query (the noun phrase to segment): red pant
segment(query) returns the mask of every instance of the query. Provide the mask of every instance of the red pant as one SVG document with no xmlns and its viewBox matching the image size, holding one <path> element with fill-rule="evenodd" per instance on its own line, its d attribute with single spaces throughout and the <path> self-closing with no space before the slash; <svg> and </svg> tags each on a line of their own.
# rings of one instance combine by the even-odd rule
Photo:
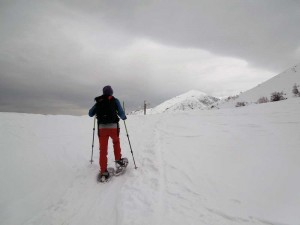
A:
<svg viewBox="0 0 300 225">
<path fill-rule="evenodd" d="M 107 168 L 107 164 L 108 144 L 108 140 L 110 136 L 112 138 L 114 151 L 115 160 L 120 160 L 121 158 L 121 152 L 119 134 L 119 129 L 115 128 L 101 128 L 98 130 L 98 134 L 100 146 L 100 154 L 99 161 L 100 169 L 101 171 L 105 171 Z"/>
</svg>

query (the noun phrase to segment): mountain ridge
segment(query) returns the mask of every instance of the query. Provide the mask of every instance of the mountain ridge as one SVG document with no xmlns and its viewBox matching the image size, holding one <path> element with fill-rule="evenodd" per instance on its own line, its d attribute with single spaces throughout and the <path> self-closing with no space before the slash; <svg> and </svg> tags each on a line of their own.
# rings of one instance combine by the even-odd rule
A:
<svg viewBox="0 0 300 225">
<path fill-rule="evenodd" d="M 274 92 L 283 92 L 286 99 L 294 97 L 292 91 L 294 84 L 300 85 L 300 63 L 288 69 L 287 69 L 264 82 L 236 96 L 224 98 L 222 99 L 211 96 L 201 91 L 197 90 L 191 90 L 187 92 L 177 96 L 165 101 L 158 105 L 152 108 L 147 109 L 147 114 L 154 114 L 171 112 L 186 111 L 198 109 L 221 108 L 228 108 L 235 107 L 239 101 L 246 104 L 244 105 L 257 103 L 260 98 L 264 97 L 270 100 L 271 94 Z M 136 115 L 143 114 L 145 110 L 139 110 L 129 113 Z"/>
<path fill-rule="evenodd" d="M 234 107 L 239 102 L 243 102 L 246 104 L 253 104 L 257 103 L 260 98 L 264 97 L 270 100 L 272 93 L 277 92 L 283 92 L 285 98 L 292 98 L 295 96 L 292 92 L 293 87 L 295 84 L 300 85 L 300 63 L 284 71 L 262 83 L 244 92 L 237 96 L 232 97 L 229 99 L 221 101 L 215 104 L 213 104 L 219 108 L 225 108 Z"/>
<path fill-rule="evenodd" d="M 209 95 L 201 91 L 197 90 L 190 90 L 190 91 L 174 97 L 161 103 L 153 108 L 151 108 L 147 109 L 147 114 L 154 114 L 171 112 L 186 111 L 198 109 L 205 109 L 209 107 L 211 105 L 219 101 L 219 99 L 215 97 Z M 142 114 L 145 112 L 142 110 L 137 110 L 139 111 L 132 112 L 132 114 Z"/>
</svg>

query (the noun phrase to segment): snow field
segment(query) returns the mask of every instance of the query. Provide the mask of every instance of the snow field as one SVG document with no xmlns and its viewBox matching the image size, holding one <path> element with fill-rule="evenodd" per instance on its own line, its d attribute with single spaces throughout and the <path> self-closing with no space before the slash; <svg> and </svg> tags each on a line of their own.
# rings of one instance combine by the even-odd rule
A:
<svg viewBox="0 0 300 225">
<path fill-rule="evenodd" d="M 91 151 L 93 119 L 88 117 L 31 115 L 27 114 L 0 113 L 1 154 L 0 169 L 1 180 L 0 193 L 0 225 L 63 224 L 77 225 L 82 224 L 96 225 L 103 224 L 109 225 L 124 224 L 128 225 L 161 224 L 233 225 L 238 224 L 276 225 L 283 224 L 295 225 L 300 224 L 298 191 L 300 187 L 300 154 L 298 150 L 300 143 L 300 98 L 294 98 L 285 101 L 231 109 L 211 110 L 198 110 L 178 113 L 141 116 L 128 116 L 127 125 L 138 169 L 135 171 L 124 127 L 121 121 L 121 145 L 123 153 L 129 160 L 128 170 L 124 176 L 116 177 L 106 184 L 96 183 L 98 169 L 98 139 L 95 135 L 94 164 L 89 163 Z M 109 164 L 113 166 L 112 144 L 110 141 Z"/>
</svg>

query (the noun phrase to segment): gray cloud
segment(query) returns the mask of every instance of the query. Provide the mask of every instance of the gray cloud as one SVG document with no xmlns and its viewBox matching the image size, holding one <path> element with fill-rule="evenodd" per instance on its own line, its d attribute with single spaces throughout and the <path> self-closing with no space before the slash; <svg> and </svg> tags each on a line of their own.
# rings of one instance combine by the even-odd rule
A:
<svg viewBox="0 0 300 225">
<path fill-rule="evenodd" d="M 298 21 L 300 20 L 299 5 L 298 1 L 225 1 L 181 1 L 94 1 L 0 1 L 0 111 L 12 111 L 33 113 L 72 114 L 84 114 L 93 103 L 93 98 L 101 93 L 102 86 L 112 84 L 118 98 L 125 101 L 129 110 L 136 109 L 146 98 L 153 106 L 173 96 L 192 89 L 198 89 L 217 96 L 234 94 L 252 87 L 284 69 L 299 62 L 300 51 Z"/>
<path fill-rule="evenodd" d="M 298 22 L 300 19 L 300 2 L 291 0 L 287 1 L 278 0 L 258 1 L 249 0 L 243 1 L 234 0 L 228 1 L 219 0 L 207 1 L 191 0 L 183 1 L 177 0 L 173 1 L 149 1 L 143 4 L 133 4 L 134 1 L 127 1 L 120 6 L 120 2 L 110 1 L 103 9 L 104 17 L 108 23 L 113 24 L 123 30 L 133 32 L 137 35 L 150 37 L 167 45 L 173 45 L 185 47 L 195 47 L 219 54 L 241 58 L 246 60 L 254 65 L 278 71 L 293 65 L 299 62 L 299 52 L 300 45 L 299 40 L 300 36 L 300 32 L 298 28 Z M 126 6 L 128 2 L 132 3 Z"/>
</svg>

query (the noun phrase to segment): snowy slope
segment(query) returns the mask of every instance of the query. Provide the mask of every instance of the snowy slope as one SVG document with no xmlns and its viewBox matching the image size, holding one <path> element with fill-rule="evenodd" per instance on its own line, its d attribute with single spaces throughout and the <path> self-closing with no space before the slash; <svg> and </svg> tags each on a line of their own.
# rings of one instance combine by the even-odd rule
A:
<svg viewBox="0 0 300 225">
<path fill-rule="evenodd" d="M 211 96 L 210 96 L 203 92 L 195 90 L 191 90 L 191 91 L 175 97 L 171 99 L 166 101 L 155 107 L 150 109 L 147 109 L 147 114 L 155 114 L 159 113 L 172 112 L 185 111 L 197 109 L 204 109 L 220 100 L 216 98 Z M 137 111 L 132 114 L 142 114 L 145 112 L 141 111 Z"/>
<path fill-rule="evenodd" d="M 258 99 L 262 97 L 267 97 L 269 100 L 272 92 L 284 92 L 286 98 L 293 98 L 294 96 L 292 92 L 293 87 L 295 83 L 299 85 L 300 85 L 300 64 L 297 65 L 287 70 L 259 85 L 258 86 L 243 93 L 236 99 L 235 100 L 228 103 L 223 104 L 223 105 L 219 103 L 219 107 L 231 107 L 235 106 L 237 102 L 239 102 L 256 103 Z"/>
<path fill-rule="evenodd" d="M 87 224 L 92 225 L 154 225 L 158 224 L 171 225 L 193 224 L 200 225 L 300 225 L 300 200 L 298 195 L 300 187 L 300 135 L 300 98 L 293 98 L 285 101 L 246 107 L 215 110 L 196 110 L 179 113 L 142 116 L 128 116 L 127 124 L 138 169 L 134 169 L 130 151 L 123 127 L 121 127 L 121 143 L 124 155 L 130 159 L 127 173 L 123 176 L 113 179 L 110 183 L 100 184 L 96 182 L 98 153 L 96 144 L 94 157 L 95 163 L 90 165 L 93 119 L 87 117 L 30 115 L 26 114 L 0 113 L 0 147 L 1 151 L 0 166 L 1 185 L 0 190 L 0 225 L 7 225 L 60 225 L 64 224 L 77 225 Z M 110 149 L 109 164 L 113 165 L 112 149 Z"/>
</svg>

